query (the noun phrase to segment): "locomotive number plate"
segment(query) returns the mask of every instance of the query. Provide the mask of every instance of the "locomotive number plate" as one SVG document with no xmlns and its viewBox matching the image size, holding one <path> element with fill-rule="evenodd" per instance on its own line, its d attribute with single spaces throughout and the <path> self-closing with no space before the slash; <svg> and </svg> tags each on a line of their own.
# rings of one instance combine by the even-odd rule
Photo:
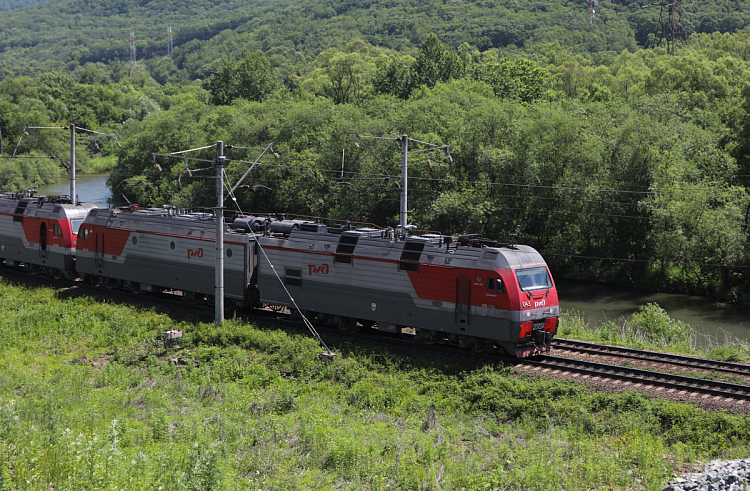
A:
<svg viewBox="0 0 750 491">
<path fill-rule="evenodd" d="M 533 324 L 533 330 L 543 330 L 545 326 L 545 322 L 538 322 Z"/>
</svg>

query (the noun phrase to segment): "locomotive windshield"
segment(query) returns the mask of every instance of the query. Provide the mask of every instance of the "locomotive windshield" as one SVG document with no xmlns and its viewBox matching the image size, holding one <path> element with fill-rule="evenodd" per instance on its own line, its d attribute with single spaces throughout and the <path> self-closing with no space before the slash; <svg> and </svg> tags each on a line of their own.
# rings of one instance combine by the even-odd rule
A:
<svg viewBox="0 0 750 491">
<path fill-rule="evenodd" d="M 517 278 L 522 291 L 526 291 L 542 289 L 548 289 L 552 287 L 552 283 L 546 268 L 541 267 L 522 270 L 517 270 L 516 273 Z"/>
<path fill-rule="evenodd" d="M 72 234 L 77 235 L 80 227 L 81 225 L 84 221 L 84 219 L 71 219 L 70 221 L 72 229 Z"/>
</svg>

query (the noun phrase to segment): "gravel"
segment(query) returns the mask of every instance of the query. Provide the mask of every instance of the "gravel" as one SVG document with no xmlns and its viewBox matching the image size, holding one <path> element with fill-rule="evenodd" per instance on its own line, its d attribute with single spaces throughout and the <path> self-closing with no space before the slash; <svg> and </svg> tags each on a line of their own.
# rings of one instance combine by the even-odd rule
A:
<svg viewBox="0 0 750 491">
<path fill-rule="evenodd" d="M 662 491 L 745 491 L 750 490 L 750 458 L 748 459 L 723 461 L 719 460 L 711 461 L 704 469 L 702 473 L 694 473 L 672 480 Z"/>
</svg>

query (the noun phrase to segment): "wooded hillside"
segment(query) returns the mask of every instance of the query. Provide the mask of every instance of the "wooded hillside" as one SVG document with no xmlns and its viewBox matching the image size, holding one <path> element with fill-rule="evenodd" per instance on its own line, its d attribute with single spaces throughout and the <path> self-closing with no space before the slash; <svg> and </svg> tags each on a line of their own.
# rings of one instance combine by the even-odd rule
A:
<svg viewBox="0 0 750 491">
<path fill-rule="evenodd" d="M 342 48 L 354 39 L 361 39 L 373 45 L 413 55 L 429 33 L 434 33 L 453 51 L 466 43 L 482 52 L 495 49 L 498 56 L 533 56 L 541 43 L 558 42 L 568 50 L 599 62 L 607 61 L 624 49 L 631 51 L 652 45 L 654 35 L 660 32 L 660 6 L 622 0 L 600 3 L 598 18 L 588 23 L 586 1 L 445 0 L 389 1 L 357 0 L 329 3 L 318 0 L 257 0 L 250 2 L 235 0 L 164 2 L 141 2 L 133 0 L 56 0 L 51 2 L 3 13 L 0 19 L 0 76 L 24 74 L 27 70 L 48 69 L 73 71 L 87 63 L 129 62 L 129 30 L 134 27 L 138 59 L 147 64 L 159 82 L 202 79 L 215 72 L 222 58 L 241 49 L 258 50 L 273 54 L 277 64 L 287 66 L 287 70 L 300 70 L 323 51 L 331 47 Z M 750 24 L 750 0 L 735 1 L 720 0 L 712 3 L 683 3 L 684 27 L 687 33 L 734 32 Z M 167 23 L 172 23 L 174 35 L 174 55 L 167 59 Z"/>
<path fill-rule="evenodd" d="M 690 44 L 671 56 L 662 48 L 644 50 L 659 13 L 634 4 L 602 4 L 601 19 L 589 25 L 583 3 L 524 4 L 514 11 L 504 2 L 352 2 L 326 7 L 316 2 L 224 4 L 221 12 L 197 1 L 168 7 L 204 27 L 176 32 L 174 56 L 152 54 L 132 69 L 120 60 L 127 59 L 127 29 L 121 57 L 110 42 L 91 45 L 93 11 L 125 27 L 137 12 L 144 30 L 162 31 L 163 4 L 98 3 L 81 10 L 81 3 L 65 0 L 3 14 L 1 20 L 19 27 L 4 36 L 5 78 L 0 84 L 0 124 L 6 148 L 19 142 L 18 154 L 47 155 L 42 143 L 23 136 L 23 125 L 68 124 L 119 135 L 120 148 L 113 139 L 88 140 L 78 146 L 82 169 L 102 161 L 115 163 L 110 180 L 114 194 L 142 204 L 172 203 L 182 206 L 213 206 L 214 185 L 200 164 L 151 156 L 223 142 L 253 149 L 228 149 L 230 182 L 236 182 L 264 147 L 272 142 L 279 159 L 267 156 L 236 194 L 236 203 L 244 212 L 285 212 L 391 225 L 397 222 L 399 150 L 393 139 L 405 133 L 416 140 L 450 146 L 450 159 L 444 151 L 415 155 L 410 162 L 410 220 L 420 228 L 450 233 L 477 233 L 500 240 L 527 243 L 542 251 L 558 277 L 595 279 L 650 288 L 709 294 L 730 302 L 748 302 L 750 193 L 750 31 L 690 35 Z M 60 173 L 53 160 L 0 162 L 0 181 L 8 190 L 36 185 Z M 71 31 L 60 43 L 19 44 L 34 29 L 50 36 L 62 25 Z M 700 5 L 685 6 L 689 29 L 698 30 L 709 17 Z M 64 154 L 67 143 L 63 135 L 45 137 L 49 146 Z M 355 147 L 355 134 L 380 138 Z M 730 13 L 741 4 L 723 7 L 729 19 L 743 19 Z M 211 160 L 210 149 L 193 156 Z M 21 66 L 26 74 L 11 76 Z"/>
</svg>

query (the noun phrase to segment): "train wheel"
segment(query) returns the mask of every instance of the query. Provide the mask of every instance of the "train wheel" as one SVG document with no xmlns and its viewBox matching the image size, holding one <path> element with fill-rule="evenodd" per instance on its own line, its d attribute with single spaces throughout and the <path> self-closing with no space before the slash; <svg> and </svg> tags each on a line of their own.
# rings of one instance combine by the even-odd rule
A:
<svg viewBox="0 0 750 491">
<path fill-rule="evenodd" d="M 28 264 L 27 266 L 29 273 L 33 275 L 37 275 L 40 273 L 40 269 L 39 266 L 32 264 Z"/>
<path fill-rule="evenodd" d="M 336 324 L 339 329 L 343 331 L 346 331 L 356 326 L 356 322 L 354 319 L 347 317 L 341 317 L 335 316 L 338 317 L 338 321 Z"/>
<path fill-rule="evenodd" d="M 59 269 L 53 269 L 52 274 L 53 278 L 57 280 L 60 280 L 63 276 L 63 272 Z"/>
<path fill-rule="evenodd" d="M 130 290 L 135 294 L 140 294 L 141 291 L 139 282 L 131 282 L 130 285 Z"/>
<path fill-rule="evenodd" d="M 324 315 L 324 322 L 335 326 L 341 330 L 344 331 L 348 330 L 349 326 L 345 323 L 345 318 L 337 315 Z"/>
<path fill-rule="evenodd" d="M 479 353 L 486 351 L 489 346 L 487 340 L 478 337 L 470 336 L 466 336 L 465 341 L 466 346 L 470 348 L 473 351 Z"/>
<path fill-rule="evenodd" d="M 419 341 L 429 345 L 433 345 L 439 340 L 439 336 L 437 332 L 433 330 L 423 329 L 418 329 L 416 333 L 417 338 Z"/>
</svg>

